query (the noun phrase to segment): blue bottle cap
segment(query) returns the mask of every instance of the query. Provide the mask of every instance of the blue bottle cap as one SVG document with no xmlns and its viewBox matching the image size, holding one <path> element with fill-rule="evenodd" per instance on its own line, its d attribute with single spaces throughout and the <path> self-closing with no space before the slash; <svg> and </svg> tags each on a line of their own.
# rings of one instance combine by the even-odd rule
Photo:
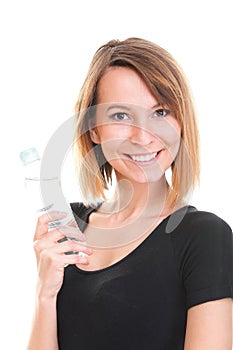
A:
<svg viewBox="0 0 233 350">
<path fill-rule="evenodd" d="M 35 161 L 40 160 L 40 157 L 36 148 L 32 147 L 32 148 L 25 150 L 20 153 L 20 158 L 23 164 L 26 165 L 27 165 Z"/>
</svg>

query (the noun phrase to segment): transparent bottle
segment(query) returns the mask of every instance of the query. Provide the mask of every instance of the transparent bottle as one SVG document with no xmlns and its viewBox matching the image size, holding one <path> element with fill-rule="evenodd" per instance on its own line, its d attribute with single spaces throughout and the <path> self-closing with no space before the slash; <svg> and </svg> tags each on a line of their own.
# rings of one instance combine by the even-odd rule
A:
<svg viewBox="0 0 233 350">
<path fill-rule="evenodd" d="M 20 158 L 22 162 L 25 167 L 25 182 L 26 194 L 28 198 L 28 202 L 32 211 L 38 214 L 38 217 L 41 213 L 41 215 L 53 207 L 53 202 L 45 206 L 42 199 L 40 187 L 41 180 L 44 181 L 49 181 L 53 182 L 58 180 L 57 178 L 41 179 L 40 175 L 40 171 L 41 159 L 38 152 L 36 148 L 31 148 L 26 150 L 25 150 L 20 153 Z"/>
<path fill-rule="evenodd" d="M 41 173 L 41 158 L 36 148 L 33 147 L 20 152 L 20 158 L 25 168 L 25 185 L 29 206 L 37 217 L 45 213 L 47 213 L 51 219 L 49 226 L 49 230 L 58 227 L 66 237 L 60 241 L 71 239 L 79 240 L 84 243 L 85 241 L 85 235 L 79 230 L 71 209 L 69 205 L 64 198 L 62 191 L 60 180 L 58 176 L 43 176 Z M 59 220 L 53 220 L 54 211 L 66 212 L 66 218 Z M 70 254 L 74 252 L 67 252 Z"/>
</svg>

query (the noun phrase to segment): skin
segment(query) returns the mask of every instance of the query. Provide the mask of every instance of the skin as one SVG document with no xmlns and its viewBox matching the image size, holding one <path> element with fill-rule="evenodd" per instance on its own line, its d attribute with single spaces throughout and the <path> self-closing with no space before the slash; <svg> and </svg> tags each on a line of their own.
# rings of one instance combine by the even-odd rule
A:
<svg viewBox="0 0 233 350">
<path fill-rule="evenodd" d="M 179 149 L 181 129 L 178 122 L 173 114 L 169 112 L 169 108 L 163 107 L 159 105 L 157 100 L 150 92 L 145 84 L 137 74 L 132 70 L 128 68 L 118 67 L 112 67 L 105 72 L 98 85 L 97 94 L 97 111 L 95 125 L 90 132 L 92 141 L 97 144 L 101 144 L 103 152 L 106 158 L 115 170 L 118 183 L 123 182 L 129 186 L 120 186 L 118 196 L 118 201 L 114 204 L 116 208 L 122 208 L 121 203 L 128 203 L 125 209 L 125 217 L 129 218 L 134 215 L 138 208 L 145 206 L 145 202 L 147 202 L 147 212 L 151 212 L 152 207 L 154 213 L 158 207 L 161 214 L 161 204 L 166 196 L 168 187 L 165 177 L 165 172 L 171 165 Z M 157 160 L 151 163 L 145 162 L 144 164 L 132 161 L 128 155 L 147 155 L 157 151 L 161 151 Z M 119 209 L 120 220 L 116 219 L 121 223 L 123 214 Z M 130 188 L 131 198 L 130 203 L 125 199 L 129 197 L 129 189 Z M 159 115 L 164 113 L 164 117 Z M 103 205 L 101 209 L 105 209 Z"/>
<path fill-rule="evenodd" d="M 107 71 L 100 80 L 97 91 L 97 102 L 96 127 L 91 130 L 92 141 L 96 143 L 100 143 L 106 158 L 116 171 L 118 181 L 125 179 L 129 180 L 134 186 L 138 193 L 142 191 L 140 185 L 152 183 L 159 188 L 159 184 L 154 184 L 164 176 L 164 172 L 169 168 L 175 157 L 179 148 L 181 130 L 178 122 L 174 115 L 166 108 L 162 107 L 154 96 L 150 92 L 145 84 L 135 72 L 129 68 L 115 67 L 107 70 Z M 136 164 L 126 155 L 146 155 L 157 151 L 162 151 L 157 162 L 147 165 L 138 163 Z"/>
<path fill-rule="evenodd" d="M 168 106 L 161 106 L 140 77 L 132 69 L 120 67 L 110 67 L 100 79 L 97 90 L 97 107 L 95 119 L 90 122 L 90 133 L 92 141 L 96 144 L 100 144 L 105 157 L 115 170 L 117 181 L 117 195 L 110 201 L 103 203 L 99 209 L 90 215 L 88 227 L 85 231 L 89 244 L 96 247 L 101 243 L 93 240 L 95 236 L 106 241 L 113 235 L 109 234 L 110 230 L 118 230 L 119 241 L 109 241 L 108 251 L 95 251 L 96 262 L 92 257 L 92 263 L 87 269 L 106 266 L 110 261 L 115 262 L 131 251 L 144 240 L 163 219 L 170 214 L 172 210 L 166 203 L 166 199 L 169 187 L 164 172 L 170 167 L 178 152 L 181 140 L 181 128 L 174 114 L 170 111 Z M 153 160 L 146 159 L 143 163 L 139 157 L 154 155 L 159 152 Z M 175 209 L 184 204 L 179 202 Z M 133 236 L 134 231 L 138 233 L 137 237 Z M 124 249 L 119 249 L 124 245 Z"/>
<path fill-rule="evenodd" d="M 58 350 L 56 320 L 56 298 L 62 284 L 64 275 L 64 267 L 68 264 L 75 264 L 80 268 L 86 270 L 94 270 L 108 266 L 119 260 L 130 252 L 150 234 L 152 228 L 157 226 L 161 220 L 170 213 L 170 209 L 166 204 L 168 186 L 165 176 L 165 172 L 170 166 L 178 151 L 180 142 L 180 127 L 173 113 L 167 114 L 165 126 L 155 122 L 150 116 L 153 111 L 161 109 L 157 101 L 137 74 L 129 68 L 116 67 L 107 70 L 101 79 L 98 86 L 98 105 L 95 125 L 90 125 L 90 134 L 93 142 L 101 145 L 106 158 L 112 165 L 116 171 L 118 186 L 118 192 L 113 201 L 108 202 L 102 205 L 100 210 L 92 213 L 89 218 L 89 226 L 87 230 L 87 236 L 92 233 L 93 228 L 97 230 L 120 230 L 127 226 L 127 230 L 140 222 L 149 229 L 132 242 L 107 249 L 90 248 L 74 241 L 68 241 L 57 244 L 58 240 L 64 237 L 63 231 L 56 229 L 48 232 L 48 224 L 50 220 L 46 214 L 39 218 L 34 238 L 34 247 L 37 259 L 38 271 L 38 282 L 37 286 L 35 315 L 29 344 L 27 350 Z M 187 325 L 185 343 L 185 350 L 231 350 L 232 342 L 232 299 L 226 298 L 194 306 L 188 310 Z M 124 115 L 120 123 L 118 119 L 111 119 L 104 108 L 114 103 L 130 106 L 130 120 Z M 130 159 L 128 155 L 150 154 L 158 150 L 162 150 L 158 159 L 150 164 L 135 162 Z M 80 251 L 87 254 L 87 258 L 76 255 L 65 255 L 66 251 Z M 65 214 L 54 213 L 53 218 L 61 219 Z M 118 106 L 116 110 L 111 109 L 111 114 L 118 112 Z"/>
<path fill-rule="evenodd" d="M 74 241 L 66 241 L 58 244 L 58 240 L 64 238 L 64 235 L 61 230 L 55 229 L 48 232 L 48 225 L 51 220 L 51 216 L 44 214 L 38 220 L 34 237 L 34 248 L 37 260 L 38 274 L 38 279 L 36 293 L 36 303 L 33 323 L 27 350 L 58 350 L 56 316 L 56 298 L 63 282 L 64 272 L 64 267 L 68 264 L 74 264 L 78 263 L 82 266 L 88 265 L 88 259 L 77 255 L 66 255 L 65 252 L 70 251 L 81 251 L 89 256 L 93 253 L 92 249 L 85 246 Z M 64 219 L 65 213 L 55 212 L 52 215 L 54 220 Z"/>
</svg>

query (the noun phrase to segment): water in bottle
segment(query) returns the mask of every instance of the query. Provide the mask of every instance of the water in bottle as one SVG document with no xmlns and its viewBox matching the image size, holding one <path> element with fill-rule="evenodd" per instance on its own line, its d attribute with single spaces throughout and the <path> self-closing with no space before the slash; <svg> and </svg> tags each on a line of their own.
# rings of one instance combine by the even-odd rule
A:
<svg viewBox="0 0 233 350">
<path fill-rule="evenodd" d="M 37 149 L 33 147 L 23 151 L 20 154 L 20 158 L 25 168 L 25 187 L 30 207 L 34 207 L 33 211 L 39 216 L 46 212 L 50 216 L 51 220 L 49 224 L 49 230 L 58 227 L 66 237 L 65 239 L 75 239 L 83 242 L 85 241 L 85 237 L 79 229 L 73 215 L 71 208 L 64 198 L 59 177 L 55 174 L 48 177 L 41 174 L 41 159 Z M 61 220 L 54 220 L 53 215 L 56 211 L 64 212 L 67 214 L 65 218 Z"/>
</svg>

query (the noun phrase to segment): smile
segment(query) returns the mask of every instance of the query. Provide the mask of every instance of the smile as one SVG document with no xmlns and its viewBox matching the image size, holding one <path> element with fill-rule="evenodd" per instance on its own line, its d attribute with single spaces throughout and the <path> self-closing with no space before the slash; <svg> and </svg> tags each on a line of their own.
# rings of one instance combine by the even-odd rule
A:
<svg viewBox="0 0 233 350">
<path fill-rule="evenodd" d="M 155 159 L 156 159 L 160 152 L 159 150 L 158 152 L 156 152 L 148 154 L 139 154 L 135 155 L 131 154 L 127 154 L 127 156 L 131 159 L 136 162 L 149 162 Z"/>
</svg>

